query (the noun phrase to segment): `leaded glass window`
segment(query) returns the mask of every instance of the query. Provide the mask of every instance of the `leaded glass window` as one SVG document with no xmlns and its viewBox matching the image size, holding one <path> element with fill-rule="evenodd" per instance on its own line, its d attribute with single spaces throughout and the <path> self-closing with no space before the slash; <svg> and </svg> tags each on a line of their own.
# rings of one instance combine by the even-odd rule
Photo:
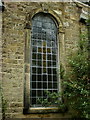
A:
<svg viewBox="0 0 90 120">
<path fill-rule="evenodd" d="M 40 13 L 36 15 L 35 15 L 32 20 L 32 26 L 31 43 L 31 66 L 30 71 L 31 69 L 30 77 L 31 75 L 30 84 L 30 105 L 33 106 L 40 106 L 37 101 L 38 98 L 46 98 L 45 93 L 45 91 L 56 92 L 58 91 L 57 82 L 57 67 L 58 59 L 57 61 L 58 56 L 57 51 L 57 28 L 55 23 L 51 16 L 47 14 Z"/>
</svg>

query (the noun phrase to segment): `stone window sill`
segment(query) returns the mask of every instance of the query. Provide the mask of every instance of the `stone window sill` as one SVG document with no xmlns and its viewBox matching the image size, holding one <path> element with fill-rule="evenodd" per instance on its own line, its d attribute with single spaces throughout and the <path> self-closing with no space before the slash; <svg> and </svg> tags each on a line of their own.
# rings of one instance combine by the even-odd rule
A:
<svg viewBox="0 0 90 120">
<path fill-rule="evenodd" d="M 26 110 L 25 114 L 35 113 L 39 113 L 37 114 L 42 113 L 51 113 L 60 112 L 60 109 L 57 107 L 38 107 L 34 108 L 33 107 L 29 108 L 28 110 Z"/>
</svg>

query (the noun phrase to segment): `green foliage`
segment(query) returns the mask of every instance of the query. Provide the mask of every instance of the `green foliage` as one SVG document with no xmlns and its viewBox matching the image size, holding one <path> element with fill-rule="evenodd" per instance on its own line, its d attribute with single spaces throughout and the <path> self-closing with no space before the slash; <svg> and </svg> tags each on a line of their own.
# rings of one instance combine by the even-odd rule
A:
<svg viewBox="0 0 90 120">
<path fill-rule="evenodd" d="M 38 102 L 39 103 L 43 106 L 47 107 L 52 106 L 58 106 L 60 104 L 60 100 L 57 99 L 60 97 L 60 93 L 56 93 L 56 92 L 51 93 L 50 91 L 45 91 L 46 97 L 47 98 L 40 98 L 37 100 Z"/>
<path fill-rule="evenodd" d="M 67 110 L 67 106 L 63 103 L 61 98 L 62 96 L 61 92 L 56 93 L 56 92 L 51 93 L 50 91 L 45 91 L 46 94 L 46 98 L 38 98 L 37 100 L 38 104 L 39 104 L 44 107 L 58 107 L 61 113 L 65 113 Z"/>
<path fill-rule="evenodd" d="M 76 111 L 74 115 L 74 117 L 88 118 L 90 118 L 90 80 L 88 72 L 89 68 L 88 54 L 87 47 L 87 38 L 86 40 L 84 35 L 81 40 L 79 44 L 80 46 L 79 45 L 79 49 L 75 54 L 75 56 L 73 53 L 73 55 L 69 60 L 70 69 L 66 75 L 64 77 L 63 86 L 64 84 L 65 88 L 63 92 L 64 99 L 65 97 L 67 102 L 67 103 L 70 108 L 75 111 Z"/>
</svg>

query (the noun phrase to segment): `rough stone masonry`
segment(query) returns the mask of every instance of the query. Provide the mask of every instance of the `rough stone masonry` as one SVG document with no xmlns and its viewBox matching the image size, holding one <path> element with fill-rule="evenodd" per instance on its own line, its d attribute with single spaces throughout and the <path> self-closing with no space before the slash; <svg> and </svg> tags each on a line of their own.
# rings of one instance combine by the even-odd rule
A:
<svg viewBox="0 0 90 120">
<path fill-rule="evenodd" d="M 30 69 L 29 71 L 30 63 L 29 59 L 30 47 L 30 32 L 32 23 L 31 22 L 34 15 L 40 12 L 46 12 L 50 14 L 55 17 L 55 18 L 58 22 L 58 35 L 59 43 L 58 41 L 59 51 L 59 59 L 60 63 L 62 63 L 65 68 L 68 66 L 68 56 L 69 56 L 74 53 L 73 52 L 77 50 L 77 45 L 80 37 L 80 33 L 86 30 L 85 19 L 87 19 L 88 15 L 88 11 L 90 10 L 90 7 L 86 5 L 79 2 L 50 2 L 5 2 L 4 4 L 5 8 L 2 14 L 2 46 L 0 44 L 0 49 L 2 48 L 2 71 L 0 71 L 0 73 L 2 76 L 3 98 L 7 101 L 7 109 L 5 113 L 6 118 L 70 118 L 70 113 L 63 115 L 59 113 L 51 113 L 43 114 L 45 113 L 39 114 L 37 113 L 24 115 L 23 112 L 24 107 L 28 107 L 27 102 L 28 104 L 29 93 Z M 29 28 L 26 26 L 29 25 Z"/>
</svg>

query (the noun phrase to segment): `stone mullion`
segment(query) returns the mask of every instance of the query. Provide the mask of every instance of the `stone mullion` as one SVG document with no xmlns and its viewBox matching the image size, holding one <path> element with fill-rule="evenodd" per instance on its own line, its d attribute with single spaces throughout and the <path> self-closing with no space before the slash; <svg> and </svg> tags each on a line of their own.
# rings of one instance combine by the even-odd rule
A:
<svg viewBox="0 0 90 120">
<path fill-rule="evenodd" d="M 58 30 L 58 57 L 59 63 L 58 62 L 59 66 L 60 69 L 60 64 L 63 64 L 63 67 L 65 67 L 65 46 L 64 33 L 65 35 L 63 28 L 64 27 L 59 27 Z M 59 91 L 63 90 L 62 89 L 61 86 L 61 82 L 60 75 L 59 76 Z"/>
<path fill-rule="evenodd" d="M 59 42 L 60 46 L 59 45 L 60 53 L 60 61 L 63 61 L 63 65 L 65 62 L 66 53 L 65 50 L 65 33 L 63 28 L 61 26 L 59 29 L 59 40 L 60 38 Z M 65 67 L 65 66 L 64 65 L 64 67 Z"/>
<path fill-rule="evenodd" d="M 31 29 L 26 28 L 25 31 L 26 31 L 25 42 L 25 65 L 24 63 L 25 73 L 24 86 L 24 113 L 26 113 L 29 108 L 30 104 L 30 43 L 31 39 L 30 41 L 31 35 Z"/>
</svg>

